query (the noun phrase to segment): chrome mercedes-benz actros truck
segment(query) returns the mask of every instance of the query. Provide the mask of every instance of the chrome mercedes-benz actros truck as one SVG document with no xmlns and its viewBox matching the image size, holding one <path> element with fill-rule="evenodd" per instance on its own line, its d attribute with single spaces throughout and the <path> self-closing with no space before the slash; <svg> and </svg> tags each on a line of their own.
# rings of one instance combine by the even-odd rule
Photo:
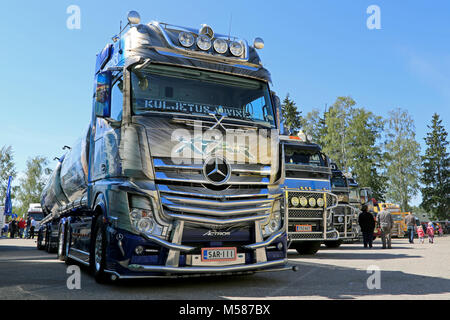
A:
<svg viewBox="0 0 450 320">
<path fill-rule="evenodd" d="M 285 211 L 288 218 L 288 237 L 291 248 L 295 249 L 300 254 L 315 254 L 320 248 L 322 242 L 328 240 L 338 240 L 338 233 L 333 225 L 331 210 L 337 205 L 337 197 L 331 193 L 331 169 L 329 159 L 326 155 L 322 153 L 319 145 L 308 142 L 305 133 L 301 133 L 297 136 L 280 136 L 283 149 L 285 165 L 285 182 L 284 186 L 286 201 Z"/>
<path fill-rule="evenodd" d="M 199 30 L 157 22 L 141 24 L 138 12 L 131 11 L 128 16 L 128 25 L 97 55 L 91 123 L 82 138 L 61 157 L 42 195 L 41 203 L 46 216 L 41 224 L 38 247 L 56 251 L 60 259 L 90 265 L 97 281 L 126 278 L 169 277 L 249 273 L 290 269 L 287 265 L 287 226 L 282 188 L 284 175 L 279 142 L 280 101 L 270 89 L 271 76 L 261 63 L 257 50 L 263 48 L 264 42 L 259 37 L 250 45 L 243 39 L 215 33 L 211 27 L 203 24 Z"/>
</svg>

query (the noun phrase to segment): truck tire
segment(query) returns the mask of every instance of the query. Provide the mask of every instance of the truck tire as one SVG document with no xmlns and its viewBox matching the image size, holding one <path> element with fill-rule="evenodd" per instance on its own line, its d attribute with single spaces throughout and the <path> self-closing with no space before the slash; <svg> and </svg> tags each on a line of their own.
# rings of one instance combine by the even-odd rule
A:
<svg viewBox="0 0 450 320">
<path fill-rule="evenodd" d="M 312 255 L 316 254 L 319 249 L 320 249 L 321 243 L 320 241 L 307 241 L 309 242 L 293 243 L 292 245 L 300 255 Z"/>
<path fill-rule="evenodd" d="M 324 242 L 327 248 L 339 248 L 343 242 L 342 240 L 336 240 L 334 241 L 326 241 Z"/>
<path fill-rule="evenodd" d="M 95 280 L 99 283 L 108 283 L 110 279 L 105 272 L 106 260 L 106 249 L 107 245 L 106 236 L 106 227 L 103 222 L 103 217 L 99 216 L 96 221 L 94 229 L 95 231 L 91 239 L 92 249 L 90 255 L 91 267 L 93 271 Z"/>
<path fill-rule="evenodd" d="M 44 248 L 44 246 L 42 244 L 42 233 L 39 229 L 37 235 L 37 242 L 36 240 L 37 245 L 37 249 L 39 250 L 43 250 Z"/>
</svg>

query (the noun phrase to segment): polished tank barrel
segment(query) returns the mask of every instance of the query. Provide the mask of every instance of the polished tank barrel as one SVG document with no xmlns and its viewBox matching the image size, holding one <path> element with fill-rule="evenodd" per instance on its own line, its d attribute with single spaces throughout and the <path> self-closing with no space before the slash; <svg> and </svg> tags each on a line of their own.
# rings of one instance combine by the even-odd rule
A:
<svg viewBox="0 0 450 320">
<path fill-rule="evenodd" d="M 45 214 L 58 215 L 59 208 L 79 199 L 86 193 L 88 176 L 89 130 L 88 130 L 84 136 L 76 141 L 74 145 L 70 148 L 66 154 L 60 158 L 57 165 L 44 188 L 41 197 L 41 205 Z"/>
</svg>

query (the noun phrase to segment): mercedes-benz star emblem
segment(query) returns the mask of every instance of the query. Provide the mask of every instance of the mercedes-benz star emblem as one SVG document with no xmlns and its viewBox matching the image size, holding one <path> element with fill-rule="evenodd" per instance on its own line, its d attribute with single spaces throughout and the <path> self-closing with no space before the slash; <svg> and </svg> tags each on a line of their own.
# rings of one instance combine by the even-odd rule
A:
<svg viewBox="0 0 450 320">
<path fill-rule="evenodd" d="M 227 182 L 230 176 L 231 171 L 229 166 L 227 162 L 223 158 L 219 157 L 213 157 L 206 160 L 203 168 L 203 172 L 205 176 L 212 184 L 219 185 L 223 184 Z"/>
</svg>

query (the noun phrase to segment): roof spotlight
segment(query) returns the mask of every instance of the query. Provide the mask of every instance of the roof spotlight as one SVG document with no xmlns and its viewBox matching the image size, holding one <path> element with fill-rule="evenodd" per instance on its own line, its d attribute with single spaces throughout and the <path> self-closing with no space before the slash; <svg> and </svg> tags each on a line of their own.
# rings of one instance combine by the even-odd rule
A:
<svg viewBox="0 0 450 320">
<path fill-rule="evenodd" d="M 226 53 L 228 49 L 228 45 L 226 41 L 222 39 L 216 39 L 213 44 L 215 51 L 221 54 L 222 54 Z"/>
<path fill-rule="evenodd" d="M 197 37 L 197 45 L 201 50 L 208 51 L 211 47 L 212 44 L 210 39 L 208 36 L 204 35 L 199 35 L 201 36 Z"/>
<path fill-rule="evenodd" d="M 230 45 L 230 51 L 233 55 L 238 57 L 242 55 L 244 51 L 244 48 L 241 42 L 233 41 Z"/>
<path fill-rule="evenodd" d="M 257 37 L 257 38 L 254 39 L 254 47 L 257 49 L 263 49 L 264 47 L 264 42 L 262 38 Z"/>
</svg>

